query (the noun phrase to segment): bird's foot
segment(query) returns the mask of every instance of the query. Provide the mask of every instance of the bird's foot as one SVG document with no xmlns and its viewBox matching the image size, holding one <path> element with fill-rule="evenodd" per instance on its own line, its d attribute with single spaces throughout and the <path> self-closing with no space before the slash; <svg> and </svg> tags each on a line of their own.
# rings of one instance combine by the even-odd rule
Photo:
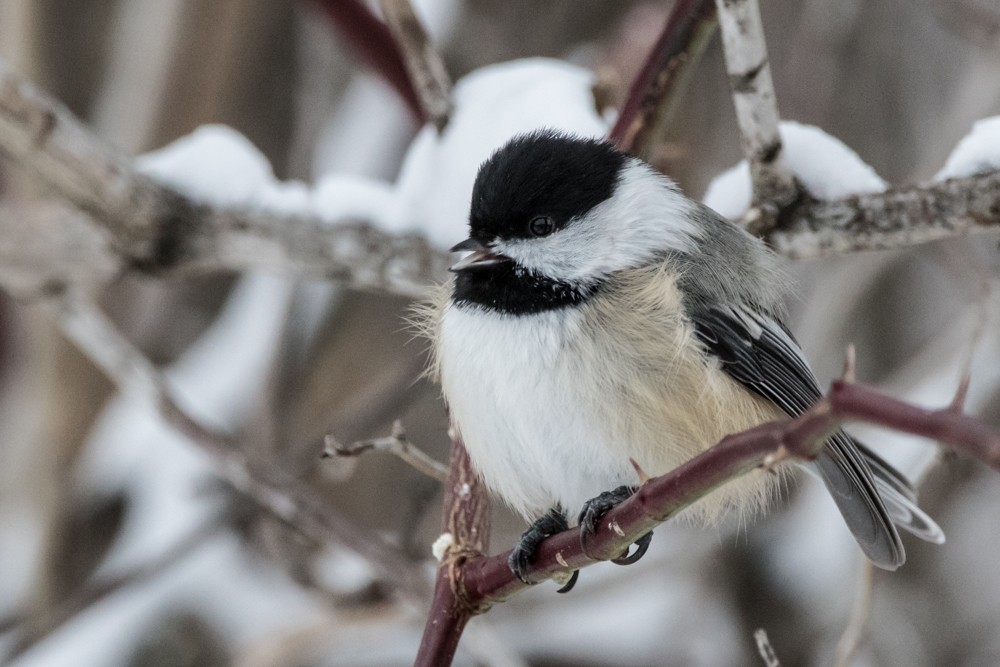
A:
<svg viewBox="0 0 1000 667">
<path fill-rule="evenodd" d="M 581 546 L 586 554 L 586 539 L 595 533 L 601 517 L 613 508 L 633 495 L 637 489 L 629 486 L 621 486 L 613 490 L 604 492 L 585 503 L 579 517 Z M 645 553 L 651 541 L 652 535 L 652 530 L 635 542 L 636 549 L 631 555 L 627 552 L 610 561 L 616 564 L 621 565 L 629 565 L 638 561 Z"/>
<path fill-rule="evenodd" d="M 568 530 L 569 526 L 565 515 L 560 509 L 555 508 L 535 521 L 521 536 L 508 558 L 508 564 L 511 570 L 520 581 L 527 584 L 531 583 L 526 578 L 528 568 L 542 542 L 552 535 Z M 575 575 L 567 585 L 571 588 L 575 580 Z M 561 588 L 559 592 L 565 592 Z"/>
</svg>

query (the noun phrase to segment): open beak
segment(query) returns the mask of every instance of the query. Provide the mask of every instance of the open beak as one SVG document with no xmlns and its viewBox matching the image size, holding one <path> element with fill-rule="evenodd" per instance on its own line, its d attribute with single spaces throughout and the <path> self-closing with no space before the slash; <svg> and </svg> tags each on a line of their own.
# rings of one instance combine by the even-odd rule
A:
<svg viewBox="0 0 1000 667">
<path fill-rule="evenodd" d="M 455 272 L 469 271 L 494 266 L 511 260 L 507 257 L 493 252 L 481 242 L 473 238 L 469 238 L 451 247 L 450 252 L 471 252 L 449 268 L 450 271 Z"/>
</svg>

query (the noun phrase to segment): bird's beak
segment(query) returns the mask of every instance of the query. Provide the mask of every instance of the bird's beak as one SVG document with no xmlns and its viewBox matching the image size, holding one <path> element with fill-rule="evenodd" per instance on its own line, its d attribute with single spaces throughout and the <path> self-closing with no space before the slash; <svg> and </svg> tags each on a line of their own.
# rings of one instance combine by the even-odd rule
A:
<svg viewBox="0 0 1000 667">
<path fill-rule="evenodd" d="M 479 269 L 497 265 L 511 260 L 502 254 L 495 253 L 481 242 L 473 238 L 469 238 L 451 247 L 450 252 L 471 252 L 449 268 L 450 272 L 459 272 Z"/>
</svg>

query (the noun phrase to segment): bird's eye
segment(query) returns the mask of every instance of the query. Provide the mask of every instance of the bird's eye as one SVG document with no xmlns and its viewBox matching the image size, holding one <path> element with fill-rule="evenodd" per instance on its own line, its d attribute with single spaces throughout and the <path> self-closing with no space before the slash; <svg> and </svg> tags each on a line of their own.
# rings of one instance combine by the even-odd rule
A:
<svg viewBox="0 0 1000 667">
<path fill-rule="evenodd" d="M 530 220 L 528 227 L 531 234 L 535 236 L 545 236 L 551 234 L 555 228 L 555 224 L 551 217 L 545 216 L 536 216 Z"/>
</svg>

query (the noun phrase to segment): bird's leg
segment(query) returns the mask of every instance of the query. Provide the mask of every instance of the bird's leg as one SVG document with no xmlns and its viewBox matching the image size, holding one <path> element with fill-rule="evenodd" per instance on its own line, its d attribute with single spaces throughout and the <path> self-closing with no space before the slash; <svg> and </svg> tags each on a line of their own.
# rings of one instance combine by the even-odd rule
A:
<svg viewBox="0 0 1000 667">
<path fill-rule="evenodd" d="M 565 514 L 561 508 L 556 507 L 535 521 L 521 536 L 508 558 L 508 564 L 512 572 L 524 583 L 530 583 L 526 578 L 527 570 L 537 551 L 539 546 L 544 540 L 552 535 L 568 530 L 568 522 Z"/>
<path fill-rule="evenodd" d="M 613 508 L 630 497 L 635 493 L 637 488 L 623 485 L 613 490 L 604 492 L 586 502 L 580 514 L 579 519 L 581 546 L 586 554 L 586 538 L 594 534 L 601 517 Z M 618 558 L 612 559 L 613 563 L 621 565 L 629 565 L 638 561 L 645 553 L 651 541 L 652 531 L 639 538 L 635 543 L 636 549 L 630 556 L 627 552 Z"/>
</svg>

